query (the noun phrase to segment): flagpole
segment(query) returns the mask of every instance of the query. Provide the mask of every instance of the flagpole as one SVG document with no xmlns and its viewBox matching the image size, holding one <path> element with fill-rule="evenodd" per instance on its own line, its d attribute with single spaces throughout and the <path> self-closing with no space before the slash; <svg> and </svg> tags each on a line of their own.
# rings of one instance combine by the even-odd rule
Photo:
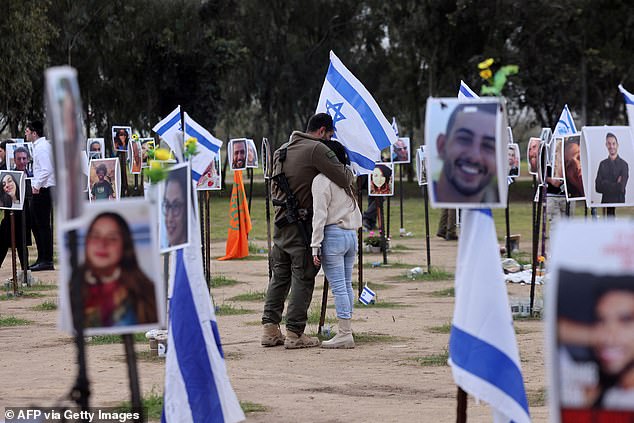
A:
<svg viewBox="0 0 634 423">
<path fill-rule="evenodd" d="M 456 423 L 467 423 L 467 393 L 460 387 L 458 387 L 457 396 L 457 410 Z"/>
<path fill-rule="evenodd" d="M 405 231 L 404 227 L 403 216 L 403 171 L 402 173 L 403 165 L 399 163 L 399 191 L 400 213 L 400 228 L 399 233 L 402 237 L 403 236 Z"/>
<path fill-rule="evenodd" d="M 319 325 L 318 328 L 318 334 L 323 334 L 322 330 L 325 322 L 325 318 L 327 305 L 328 295 L 329 284 L 328 280 L 326 276 L 324 276 L 324 282 L 322 296 Z"/>
<path fill-rule="evenodd" d="M 429 220 L 428 192 L 427 185 L 423 185 L 423 192 L 425 215 L 425 228 L 426 248 L 427 268 L 427 272 L 431 274 L 431 266 L 430 243 Z"/>
</svg>

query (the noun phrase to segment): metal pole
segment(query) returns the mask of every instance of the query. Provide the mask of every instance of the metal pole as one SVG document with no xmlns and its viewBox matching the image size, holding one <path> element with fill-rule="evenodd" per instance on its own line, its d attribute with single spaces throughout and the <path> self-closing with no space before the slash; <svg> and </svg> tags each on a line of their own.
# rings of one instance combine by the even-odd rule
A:
<svg viewBox="0 0 634 423">
<path fill-rule="evenodd" d="M 381 248 L 383 255 L 383 264 L 387 264 L 387 244 L 384 227 L 385 221 L 383 210 L 383 204 L 382 201 L 377 209 L 378 217 L 381 228 Z M 389 196 L 388 198 L 388 208 L 389 206 Z"/>
<path fill-rule="evenodd" d="M 134 345 L 134 338 L 132 334 L 122 334 L 125 348 L 126 360 L 128 371 L 129 383 L 131 394 L 131 411 L 134 413 L 138 413 L 139 418 L 133 420 L 140 423 L 144 421 L 143 414 L 143 410 L 137 368 L 137 363 Z"/>
<path fill-rule="evenodd" d="M 390 238 L 390 231 L 391 203 L 391 197 L 387 197 L 387 231 L 385 236 L 388 238 Z"/>
<path fill-rule="evenodd" d="M 251 207 L 253 188 L 253 168 L 248 168 L 247 171 L 249 178 L 249 186 L 248 205 L 248 209 L 250 213 L 251 211 Z"/>
<path fill-rule="evenodd" d="M 462 388 L 458 387 L 457 396 L 457 412 L 456 423 L 467 423 L 467 394 Z"/>
<path fill-rule="evenodd" d="M 204 240 L 206 235 L 205 230 L 205 203 L 203 200 L 203 193 L 200 191 L 196 191 L 198 198 L 199 214 L 198 212 L 200 231 L 202 240 Z M 205 253 L 206 253 L 205 245 L 201 242 L 201 251 L 203 259 L 203 268 L 206 279 L 209 285 L 208 270 L 206 267 L 206 257 Z"/>
<path fill-rule="evenodd" d="M 206 261 L 207 276 L 207 283 L 209 290 L 211 287 L 211 253 L 210 249 L 211 239 L 211 195 L 209 191 L 205 191 L 206 212 L 205 217 L 205 243 L 206 253 L 205 257 Z"/>
<path fill-rule="evenodd" d="M 400 213 L 400 227 L 399 234 L 404 235 L 405 231 L 404 225 L 403 210 L 403 171 L 402 173 L 403 165 L 399 163 L 399 191 Z"/>
<path fill-rule="evenodd" d="M 328 280 L 324 275 L 324 284 L 323 289 L 321 306 L 318 333 L 323 335 L 322 331 L 325 321 L 326 310 L 327 306 L 328 294 L 329 284 Z"/>
<path fill-rule="evenodd" d="M 359 227 L 358 232 L 358 294 L 358 299 L 361 295 L 363 290 L 363 246 L 363 229 Z M 363 196 L 362 196 L 360 179 L 357 179 L 357 198 L 358 202 L 359 210 L 363 210 L 362 202 Z"/>
<path fill-rule="evenodd" d="M 12 272 L 12 278 L 13 294 L 16 298 L 18 294 L 17 269 L 16 257 L 16 253 L 15 224 L 15 218 L 13 209 L 10 212 L 11 240 Z"/>
<path fill-rule="evenodd" d="M 541 234 L 541 255 L 546 257 L 546 252 L 545 248 L 546 244 L 546 237 L 547 215 L 547 201 L 546 197 L 547 191 L 547 185 L 544 185 L 541 190 L 540 202 L 542 207 L 542 211 Z"/>
<path fill-rule="evenodd" d="M 532 315 L 533 311 L 535 291 L 535 285 L 537 265 L 537 259 L 539 244 L 539 232 L 541 212 L 541 203 L 539 200 L 535 206 L 535 210 L 533 224 L 533 240 L 532 263 L 531 288 L 530 291 L 530 314 Z M 541 199 L 541 193 L 540 191 L 541 187 L 536 186 L 537 193 L 539 194 L 537 198 Z"/>
<path fill-rule="evenodd" d="M 429 219 L 428 196 L 428 192 L 427 185 L 424 185 L 423 188 L 424 205 L 425 211 L 425 226 L 426 246 L 427 268 L 428 273 L 431 273 L 431 266 L 430 243 Z"/>
<path fill-rule="evenodd" d="M 507 203 L 505 211 L 506 236 L 506 243 L 507 257 L 510 258 L 512 257 L 511 252 L 510 228 L 510 197 L 511 196 L 507 195 Z"/>
</svg>

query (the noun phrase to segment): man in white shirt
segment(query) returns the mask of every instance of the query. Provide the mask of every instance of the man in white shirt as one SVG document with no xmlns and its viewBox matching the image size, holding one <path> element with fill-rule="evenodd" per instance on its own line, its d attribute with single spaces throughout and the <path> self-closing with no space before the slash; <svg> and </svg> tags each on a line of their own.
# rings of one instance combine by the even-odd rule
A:
<svg viewBox="0 0 634 423">
<path fill-rule="evenodd" d="M 55 184 L 55 178 L 53 164 L 53 153 L 51 144 L 44 136 L 43 124 L 39 121 L 33 121 L 28 124 L 25 131 L 25 140 L 33 143 L 33 177 L 31 181 L 32 193 L 33 193 L 31 211 L 32 230 L 35 240 L 38 252 L 36 263 L 29 268 L 33 271 L 54 270 L 53 263 L 52 205 L 52 191 Z"/>
</svg>

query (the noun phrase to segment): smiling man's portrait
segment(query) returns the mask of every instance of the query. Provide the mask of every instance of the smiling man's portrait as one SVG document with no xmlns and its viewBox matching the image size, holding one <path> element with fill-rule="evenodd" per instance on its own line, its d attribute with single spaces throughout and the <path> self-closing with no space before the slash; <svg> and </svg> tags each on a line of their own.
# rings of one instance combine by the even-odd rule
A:
<svg viewBox="0 0 634 423">
<path fill-rule="evenodd" d="M 440 172 L 434 181 L 433 188 L 435 195 L 435 201 L 439 203 L 496 203 L 500 201 L 498 186 L 497 167 L 497 141 L 496 132 L 498 103 L 483 103 L 481 104 L 458 104 L 451 113 L 447 122 L 445 130 L 439 133 L 435 139 L 438 158 L 443 162 Z"/>
</svg>

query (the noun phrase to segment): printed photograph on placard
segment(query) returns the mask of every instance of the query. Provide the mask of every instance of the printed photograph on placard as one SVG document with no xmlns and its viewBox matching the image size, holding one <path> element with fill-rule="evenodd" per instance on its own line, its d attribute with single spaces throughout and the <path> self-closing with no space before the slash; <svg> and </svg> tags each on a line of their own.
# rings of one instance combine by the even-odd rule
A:
<svg viewBox="0 0 634 423">
<path fill-rule="evenodd" d="M 247 146 L 247 152 L 246 167 L 249 168 L 257 168 L 258 166 L 258 156 L 256 147 L 254 142 L 251 138 L 246 140 Z"/>
<path fill-rule="evenodd" d="M 137 137 L 137 140 L 133 139 L 129 142 L 128 147 L 129 149 L 127 155 L 131 174 L 140 174 L 142 166 L 142 153 L 141 144 Z"/>
<path fill-rule="evenodd" d="M 582 132 L 582 151 L 587 151 L 587 161 L 584 165 L 584 189 L 586 193 L 586 200 L 589 207 L 621 207 L 634 205 L 634 183 L 630 178 L 629 172 L 630 164 L 634 164 L 634 141 L 631 128 L 624 126 L 597 126 L 595 127 L 583 127 Z"/>
<path fill-rule="evenodd" d="M 33 149 L 32 143 L 28 142 L 24 142 L 22 143 L 10 143 L 6 144 L 6 153 L 5 151 L 7 169 L 12 170 L 25 172 L 26 178 L 33 178 L 33 157 L 32 153 Z"/>
<path fill-rule="evenodd" d="M 519 167 L 520 159 L 520 152 L 519 145 L 514 143 L 510 143 L 512 144 L 508 144 L 508 165 L 509 171 L 508 175 L 515 178 L 520 176 L 520 165 Z"/>
<path fill-rule="evenodd" d="M 394 192 L 393 163 L 376 163 L 374 169 L 368 179 L 368 191 L 370 196 L 392 196 Z"/>
<path fill-rule="evenodd" d="M 104 200 L 118 200 L 120 197 L 120 166 L 118 158 L 110 158 L 108 159 L 94 159 L 89 162 L 89 184 L 88 188 L 89 192 L 89 202 Z"/>
<path fill-rule="evenodd" d="M 416 167 L 418 183 L 419 187 L 427 184 L 427 170 L 426 163 L 424 146 L 420 146 L 416 151 Z"/>
<path fill-rule="evenodd" d="M 402 137 L 397 139 L 395 143 L 391 145 L 392 162 L 396 164 L 403 163 L 410 163 L 410 139 L 406 137 Z"/>
<path fill-rule="evenodd" d="M 563 163 L 564 157 L 562 149 L 563 145 L 563 138 L 559 137 L 553 139 L 551 147 L 552 152 L 553 174 L 553 179 L 563 180 Z"/>
<path fill-rule="evenodd" d="M 590 224 L 581 220 L 560 222 L 553 240 L 552 261 L 549 265 L 550 278 L 547 287 L 548 305 L 546 326 L 549 381 L 548 397 L 551 408 L 551 422 L 574 423 L 585 421 L 634 421 L 634 269 L 631 264 L 631 252 L 634 248 L 634 227 L 632 221 L 621 220 L 597 221 Z"/>
<path fill-rule="evenodd" d="M 154 138 L 140 138 L 139 141 L 141 146 L 142 162 L 142 168 L 145 168 L 149 166 L 149 162 L 148 151 L 150 150 L 154 150 L 155 146 L 155 142 Z"/>
<path fill-rule="evenodd" d="M 210 162 L 205 170 L 201 175 L 197 183 L 196 188 L 198 190 L 221 190 L 221 159 L 219 154 L 216 154 Z"/>
<path fill-rule="evenodd" d="M 125 199 L 115 205 L 107 202 L 95 203 L 87 206 L 82 216 L 60 233 L 59 245 L 64 246 L 60 250 L 61 276 L 60 281 L 60 328 L 69 333 L 74 333 L 70 295 L 72 278 L 79 278 L 83 307 L 81 311 L 86 335 L 138 333 L 163 326 L 165 318 L 165 305 L 163 279 L 159 273 L 158 252 L 156 248 L 156 217 L 153 205 L 142 199 Z M 77 235 L 78 268 L 71 268 L 68 235 L 70 230 L 75 230 Z"/>
<path fill-rule="evenodd" d="M 580 134 L 576 134 L 563 137 L 563 160 L 564 164 L 563 168 L 564 184 L 566 196 L 567 200 L 580 200 L 585 199 L 585 195 L 583 183 L 581 155 Z"/>
<path fill-rule="evenodd" d="M 233 171 L 246 169 L 247 138 L 240 138 L 238 139 L 231 139 L 228 144 L 228 153 L 230 168 Z"/>
<path fill-rule="evenodd" d="M 189 209 L 191 211 L 191 175 L 189 162 L 186 162 L 172 166 L 167 170 L 168 174 L 167 178 L 159 183 L 159 243 L 161 253 L 183 248 L 189 245 L 191 225 Z"/>
<path fill-rule="evenodd" d="M 123 152 L 127 153 L 128 149 L 128 143 L 131 137 L 132 131 L 130 126 L 112 126 L 112 133 L 113 151 L 118 152 Z"/>
<path fill-rule="evenodd" d="M 86 144 L 86 148 L 87 156 L 89 160 L 96 159 L 101 159 L 105 158 L 105 145 L 104 138 L 88 138 Z"/>
<path fill-rule="evenodd" d="M 506 206 L 507 187 L 507 150 L 506 117 L 504 102 L 497 98 L 489 98 L 462 100 L 455 98 L 429 98 L 427 102 L 425 134 L 425 153 L 428 159 L 432 206 L 436 208 L 480 208 L 485 207 L 500 208 Z"/>
<path fill-rule="evenodd" d="M 26 184 L 26 180 L 25 173 L 21 171 L 10 171 L 4 170 L 0 172 L 0 185 L 1 189 L 0 194 L 0 209 L 22 210 L 25 203 L 26 194 L 25 190 Z"/>
<path fill-rule="evenodd" d="M 538 169 L 538 160 L 540 144 L 540 138 L 532 137 L 529 140 L 527 150 L 527 155 L 528 173 L 533 175 L 537 175 Z"/>
</svg>

